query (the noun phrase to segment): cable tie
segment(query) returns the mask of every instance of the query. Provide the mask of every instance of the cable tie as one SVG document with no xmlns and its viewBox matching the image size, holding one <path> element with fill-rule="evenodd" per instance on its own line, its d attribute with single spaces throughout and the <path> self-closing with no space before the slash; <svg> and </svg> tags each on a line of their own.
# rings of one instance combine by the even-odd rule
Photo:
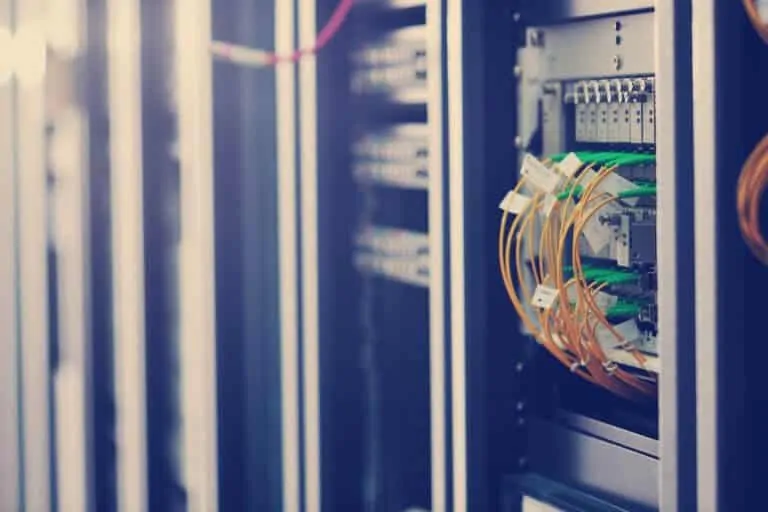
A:
<svg viewBox="0 0 768 512">
<path fill-rule="evenodd" d="M 618 364 L 613 361 L 606 361 L 603 365 L 603 366 L 605 370 L 609 375 L 613 375 L 617 370 L 618 368 Z"/>
</svg>

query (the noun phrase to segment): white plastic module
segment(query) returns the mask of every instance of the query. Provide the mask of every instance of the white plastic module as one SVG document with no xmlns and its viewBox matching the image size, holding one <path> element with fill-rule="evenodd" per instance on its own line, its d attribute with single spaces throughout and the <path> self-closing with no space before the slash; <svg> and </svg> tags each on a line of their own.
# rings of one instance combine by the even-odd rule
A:
<svg viewBox="0 0 768 512">
<path fill-rule="evenodd" d="M 376 131 L 363 136 L 353 145 L 353 174 L 356 180 L 362 183 L 374 184 L 409 189 L 429 189 L 429 137 L 427 124 L 414 123 L 394 126 L 380 131 Z"/>
<path fill-rule="evenodd" d="M 361 95 L 382 95 L 394 102 L 413 104 L 427 103 L 427 45 L 426 30 L 424 26 L 413 26 L 391 32 L 388 36 L 374 43 L 363 47 L 352 54 L 353 69 L 351 83 L 351 92 Z"/>
<path fill-rule="evenodd" d="M 359 232 L 356 239 L 357 250 L 367 251 L 386 256 L 412 257 L 429 255 L 429 239 L 427 234 L 407 230 L 374 226 L 368 226 Z"/>
</svg>

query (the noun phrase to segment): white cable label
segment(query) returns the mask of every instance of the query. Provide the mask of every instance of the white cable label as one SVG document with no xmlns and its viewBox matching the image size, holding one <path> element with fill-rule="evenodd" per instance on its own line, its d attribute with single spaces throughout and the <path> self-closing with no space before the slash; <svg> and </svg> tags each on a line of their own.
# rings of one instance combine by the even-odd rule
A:
<svg viewBox="0 0 768 512">
<path fill-rule="evenodd" d="M 551 193 L 555 191 L 559 185 L 561 180 L 561 176 L 543 164 L 532 155 L 526 154 L 522 163 L 521 173 L 533 187 L 547 193 Z"/>
<path fill-rule="evenodd" d="M 516 215 L 520 214 L 527 209 L 531 202 L 531 198 L 510 190 L 499 205 L 500 209 Z"/>
<path fill-rule="evenodd" d="M 611 238 L 611 230 L 603 225 L 598 218 L 594 217 L 587 222 L 583 229 L 582 233 L 590 248 L 595 255 L 601 252 L 606 247 L 609 245 Z"/>
<path fill-rule="evenodd" d="M 575 153 L 569 153 L 558 165 L 560 172 L 565 176 L 569 178 L 571 177 L 582 167 L 583 163 L 578 157 Z"/>
<path fill-rule="evenodd" d="M 618 301 L 618 297 L 604 292 L 599 292 L 592 296 L 596 304 L 601 311 L 605 311 L 617 304 Z M 579 284 L 574 281 L 567 289 L 568 299 L 570 303 L 574 304 L 578 302 L 580 297 L 579 288 Z"/>
<path fill-rule="evenodd" d="M 637 324 L 636 320 L 631 319 L 615 326 L 614 328 L 621 338 L 618 343 L 627 342 L 633 342 L 639 339 L 643 336 Z"/>
<path fill-rule="evenodd" d="M 532 298 L 531 303 L 534 307 L 545 309 L 550 309 L 555 303 L 558 297 L 558 290 L 544 285 L 538 285 Z"/>
<path fill-rule="evenodd" d="M 618 212 L 618 208 L 614 205 L 609 203 L 591 216 L 590 220 L 583 226 L 582 234 L 586 240 L 594 254 L 598 254 L 606 247 L 610 244 L 613 234 L 613 230 L 609 227 L 604 225 L 601 221 L 601 216 L 609 215 Z"/>
<path fill-rule="evenodd" d="M 619 196 L 620 193 L 637 188 L 637 187 L 633 182 L 622 177 L 614 172 L 612 172 L 605 177 L 597 188 L 602 192 L 604 192 L 614 196 Z M 629 204 L 633 205 L 638 202 L 638 198 L 627 198 L 622 200 Z"/>
<path fill-rule="evenodd" d="M 614 306 L 618 303 L 618 298 L 617 296 L 602 292 L 598 292 L 594 297 L 596 304 L 603 312 Z"/>
<path fill-rule="evenodd" d="M 544 199 L 541 206 L 541 210 L 545 217 L 549 217 L 551 213 L 558 201 L 556 197 L 552 194 L 547 194 Z"/>
</svg>

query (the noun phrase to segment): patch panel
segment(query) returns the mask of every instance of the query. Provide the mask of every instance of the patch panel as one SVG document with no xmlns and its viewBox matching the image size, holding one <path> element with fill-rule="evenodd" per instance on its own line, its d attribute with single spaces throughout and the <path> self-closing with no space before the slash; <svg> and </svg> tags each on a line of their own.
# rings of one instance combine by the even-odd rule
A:
<svg viewBox="0 0 768 512">
<path fill-rule="evenodd" d="M 407 284 L 420 287 L 430 287 L 429 258 L 424 256 L 410 257 L 402 257 L 382 254 L 358 253 L 354 257 L 354 263 L 359 272 L 375 275 Z"/>
<path fill-rule="evenodd" d="M 351 81 L 351 89 L 354 94 L 382 96 L 393 102 L 413 104 L 425 103 L 427 98 L 427 56 L 426 31 L 423 26 L 412 26 L 399 29 L 389 33 L 380 39 L 367 44 L 352 54 L 353 71 Z"/>
<path fill-rule="evenodd" d="M 400 229 L 375 226 L 367 226 L 358 233 L 355 242 L 358 251 L 392 257 L 424 257 L 429 256 L 429 239 L 427 234 Z"/>
<path fill-rule="evenodd" d="M 353 174 L 356 180 L 363 183 L 411 189 L 427 189 L 429 184 L 429 176 L 428 172 L 429 158 L 428 133 L 426 124 L 415 123 L 399 125 L 368 133 L 362 136 L 353 146 Z"/>
<path fill-rule="evenodd" d="M 654 112 L 655 106 L 654 77 L 636 77 L 621 79 L 581 81 L 566 84 L 565 102 L 573 105 L 574 128 L 573 133 L 575 142 L 606 143 L 655 144 L 656 119 Z M 547 115 L 551 116 L 551 110 L 561 108 L 543 101 L 543 106 Z"/>
</svg>

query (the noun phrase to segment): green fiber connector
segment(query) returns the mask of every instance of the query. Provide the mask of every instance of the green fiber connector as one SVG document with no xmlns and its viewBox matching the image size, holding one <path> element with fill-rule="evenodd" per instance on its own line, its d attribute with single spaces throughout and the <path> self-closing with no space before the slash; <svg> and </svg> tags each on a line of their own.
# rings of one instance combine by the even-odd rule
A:
<svg viewBox="0 0 768 512">
<path fill-rule="evenodd" d="M 606 316 L 611 317 L 625 317 L 638 316 L 641 310 L 640 306 L 632 305 L 617 305 L 610 308 L 606 311 Z"/>
<path fill-rule="evenodd" d="M 597 164 L 606 166 L 637 165 L 650 163 L 654 163 L 656 159 L 655 155 L 635 153 L 613 152 L 575 152 L 576 156 L 583 162 L 589 164 Z M 561 153 L 548 157 L 553 161 L 557 163 L 561 162 L 567 155 L 567 153 Z"/>
<path fill-rule="evenodd" d="M 656 195 L 657 191 L 656 186 L 642 186 L 634 189 L 626 190 L 619 193 L 618 196 L 620 198 L 631 198 L 648 197 L 652 197 Z"/>
<path fill-rule="evenodd" d="M 610 285 L 614 285 L 632 283 L 637 281 L 638 276 L 634 274 L 625 274 L 617 274 L 598 279 L 596 281 L 606 284 Z"/>
<path fill-rule="evenodd" d="M 570 186 L 555 196 L 558 201 L 561 201 L 566 199 L 570 196 L 578 198 L 583 194 L 584 189 L 580 184 L 575 187 Z"/>
</svg>

